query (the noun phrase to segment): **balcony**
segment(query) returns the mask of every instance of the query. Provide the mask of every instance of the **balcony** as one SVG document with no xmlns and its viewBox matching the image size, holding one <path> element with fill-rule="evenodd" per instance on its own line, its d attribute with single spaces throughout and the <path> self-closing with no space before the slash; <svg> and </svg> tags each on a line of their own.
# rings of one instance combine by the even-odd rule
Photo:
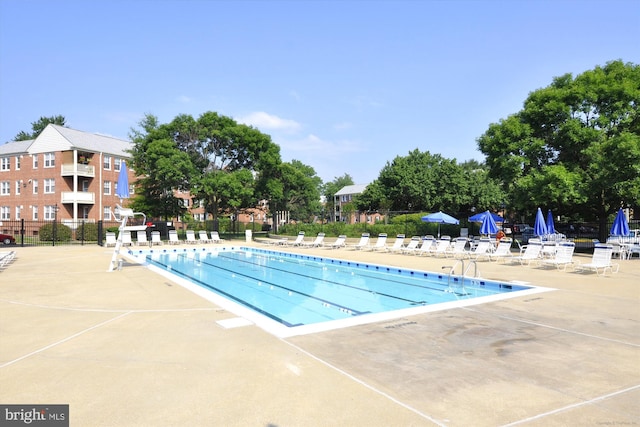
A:
<svg viewBox="0 0 640 427">
<path fill-rule="evenodd" d="M 95 192 L 61 192 L 61 203 L 66 204 L 70 203 L 89 204 L 95 204 Z"/>
<path fill-rule="evenodd" d="M 95 177 L 95 167 L 91 165 L 81 164 L 76 164 L 74 169 L 74 163 L 68 164 L 62 164 L 62 176 L 74 176 L 91 177 L 91 178 Z"/>
</svg>

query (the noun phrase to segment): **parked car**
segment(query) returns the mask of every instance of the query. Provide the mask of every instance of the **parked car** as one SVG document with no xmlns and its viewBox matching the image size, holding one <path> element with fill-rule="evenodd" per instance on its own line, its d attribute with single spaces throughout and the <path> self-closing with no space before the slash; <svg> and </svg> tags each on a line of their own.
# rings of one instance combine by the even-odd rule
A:
<svg viewBox="0 0 640 427">
<path fill-rule="evenodd" d="M 523 244 L 527 244 L 529 239 L 534 237 L 534 228 L 527 225 L 521 230 L 522 236 L 522 242 Z"/>
<path fill-rule="evenodd" d="M 1 243 L 6 245 L 15 244 L 15 239 L 13 236 L 5 234 L 0 234 L 0 241 Z"/>
<path fill-rule="evenodd" d="M 530 227 L 530 226 L 526 224 L 516 223 L 513 224 L 509 223 L 505 223 L 502 228 L 510 228 L 511 230 L 514 234 L 518 234 L 522 233 L 525 228 Z"/>
</svg>

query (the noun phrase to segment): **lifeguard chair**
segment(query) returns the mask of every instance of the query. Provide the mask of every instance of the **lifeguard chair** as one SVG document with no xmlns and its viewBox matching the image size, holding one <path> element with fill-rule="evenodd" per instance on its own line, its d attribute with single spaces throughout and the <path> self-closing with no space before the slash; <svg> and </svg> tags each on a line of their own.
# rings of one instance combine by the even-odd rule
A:
<svg viewBox="0 0 640 427">
<path fill-rule="evenodd" d="M 125 231 L 143 231 L 147 229 L 146 220 L 146 214 L 138 212 L 133 212 L 133 210 L 128 208 L 124 208 L 119 205 L 116 205 L 116 212 L 120 215 L 121 223 L 119 227 L 119 231 L 111 261 L 107 271 L 110 272 L 118 268 L 118 257 L 123 241 L 123 235 Z M 142 216 L 143 218 L 142 225 L 127 225 L 128 220 L 136 216 Z"/>
</svg>

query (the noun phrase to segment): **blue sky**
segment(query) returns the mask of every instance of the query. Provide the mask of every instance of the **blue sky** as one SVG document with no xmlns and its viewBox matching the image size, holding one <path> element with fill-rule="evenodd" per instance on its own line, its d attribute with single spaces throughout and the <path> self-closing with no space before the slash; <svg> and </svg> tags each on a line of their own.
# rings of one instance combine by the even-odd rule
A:
<svg viewBox="0 0 640 427">
<path fill-rule="evenodd" d="M 488 125 L 519 111 L 529 92 L 549 85 L 554 77 L 569 73 L 576 75 L 612 60 L 640 63 L 640 2 L 635 0 L 475 1 L 305 1 L 121 0 L 67 1 L 0 0 L 0 144 L 10 140 L 41 116 L 64 115 L 71 128 L 125 138 L 147 112 L 157 116 L 162 124 L 181 114 L 199 115 L 211 110 L 254 126 L 272 137 L 285 161 L 296 159 L 313 167 L 325 182 L 348 173 L 359 185 L 373 181 L 387 162 L 417 149 L 459 160 L 484 160 L 475 140 L 487 130 Z"/>
</svg>

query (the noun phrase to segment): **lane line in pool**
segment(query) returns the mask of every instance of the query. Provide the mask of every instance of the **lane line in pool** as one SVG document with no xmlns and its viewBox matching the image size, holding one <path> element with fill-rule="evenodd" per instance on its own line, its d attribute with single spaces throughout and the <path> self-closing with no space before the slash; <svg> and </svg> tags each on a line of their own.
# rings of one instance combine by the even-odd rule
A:
<svg viewBox="0 0 640 427">
<path fill-rule="evenodd" d="M 376 292 L 363 288 L 334 281 L 320 278 L 295 272 L 292 272 L 285 269 L 281 269 L 271 266 L 262 266 L 262 267 L 285 273 L 290 274 L 309 279 L 318 280 L 322 280 L 327 283 L 331 283 L 340 286 L 365 292 L 373 293 L 397 300 L 408 302 L 412 304 L 424 304 L 426 301 L 417 301 L 381 292 Z M 231 259 L 237 262 L 245 262 L 254 265 L 258 265 L 248 261 L 230 257 L 220 254 L 216 257 Z M 207 265 L 218 268 L 223 268 L 212 264 L 201 261 Z M 257 280 L 260 279 L 247 275 L 244 276 Z M 405 282 L 394 281 L 397 283 L 408 284 Z M 395 282 L 392 280 L 385 280 L 389 282 Z M 372 276 L 360 275 L 366 277 L 370 277 Z M 439 291 L 442 289 L 434 289 Z"/>
</svg>

